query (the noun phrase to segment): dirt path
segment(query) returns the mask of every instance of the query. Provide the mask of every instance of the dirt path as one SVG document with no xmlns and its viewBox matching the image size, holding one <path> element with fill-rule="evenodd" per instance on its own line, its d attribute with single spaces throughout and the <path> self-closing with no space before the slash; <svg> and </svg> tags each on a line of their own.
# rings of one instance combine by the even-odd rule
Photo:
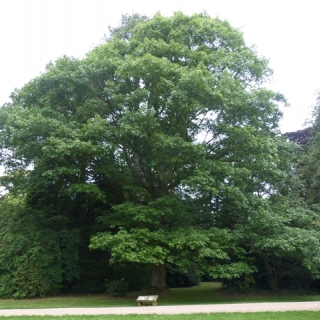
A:
<svg viewBox="0 0 320 320">
<path fill-rule="evenodd" d="M 209 313 L 226 312 L 230 313 L 235 312 L 255 312 L 278 311 L 297 311 L 301 310 L 320 311 L 320 301 L 318 302 L 291 302 L 285 303 L 281 302 L 277 303 L 254 303 L 232 304 L 199 305 L 173 306 L 163 306 L 125 307 L 95 308 L 67 308 L 45 309 L 0 309 L 0 316 L 36 315 L 54 315 L 58 316 L 65 315 L 96 315 L 119 314 L 181 314 L 204 313 Z"/>
</svg>

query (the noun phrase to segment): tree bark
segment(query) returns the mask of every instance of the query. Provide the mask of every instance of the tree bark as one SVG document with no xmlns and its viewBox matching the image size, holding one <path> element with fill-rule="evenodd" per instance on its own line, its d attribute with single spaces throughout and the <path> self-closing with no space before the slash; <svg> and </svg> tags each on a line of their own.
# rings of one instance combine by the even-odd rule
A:
<svg viewBox="0 0 320 320">
<path fill-rule="evenodd" d="M 151 278 L 151 288 L 156 291 L 159 292 L 161 292 L 167 290 L 166 279 L 166 264 L 161 264 L 163 265 L 153 265 L 152 273 Z"/>
</svg>

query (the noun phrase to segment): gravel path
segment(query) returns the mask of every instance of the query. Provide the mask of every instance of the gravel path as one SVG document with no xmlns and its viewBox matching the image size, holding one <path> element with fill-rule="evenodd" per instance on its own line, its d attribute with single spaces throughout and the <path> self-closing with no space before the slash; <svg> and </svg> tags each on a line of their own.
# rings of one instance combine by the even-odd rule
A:
<svg viewBox="0 0 320 320">
<path fill-rule="evenodd" d="M 0 316 L 38 315 L 54 315 L 58 316 L 65 315 L 96 315 L 119 314 L 181 314 L 204 313 L 209 313 L 226 312 L 230 313 L 235 312 L 242 312 L 291 311 L 307 310 L 312 311 L 320 311 L 320 301 L 318 302 L 289 302 L 285 303 L 281 302 L 277 303 L 254 303 L 232 304 L 199 305 L 171 306 L 153 306 L 131 307 L 90 308 L 67 308 L 45 309 L 0 309 Z"/>
</svg>

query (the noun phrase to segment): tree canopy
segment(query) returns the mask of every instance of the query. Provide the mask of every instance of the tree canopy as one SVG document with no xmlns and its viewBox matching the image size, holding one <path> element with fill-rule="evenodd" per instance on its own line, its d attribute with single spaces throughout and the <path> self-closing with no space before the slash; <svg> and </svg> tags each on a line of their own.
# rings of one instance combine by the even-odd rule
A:
<svg viewBox="0 0 320 320">
<path fill-rule="evenodd" d="M 12 102 L 0 109 L 1 163 L 6 169 L 6 175 L 1 180 L 11 193 L 24 198 L 28 214 L 36 216 L 39 209 L 44 215 L 44 224 L 63 237 L 57 240 L 56 249 L 62 250 L 61 242 L 69 232 L 73 232 L 72 247 L 76 249 L 81 241 L 92 249 L 108 250 L 111 263 L 133 263 L 153 266 L 151 286 L 161 289 L 165 288 L 165 270 L 168 263 L 173 264 L 185 271 L 195 267 L 199 274 L 206 274 L 217 279 L 241 278 L 257 270 L 257 265 L 253 262 L 255 254 L 272 263 L 269 252 L 300 252 L 300 247 L 286 247 L 286 240 L 282 238 L 284 230 L 295 240 L 302 234 L 292 228 L 295 214 L 289 213 L 282 197 L 283 181 L 290 178 L 289 163 L 283 155 L 291 148 L 281 137 L 278 126 L 281 113 L 278 106 L 286 100 L 280 95 L 264 88 L 263 83 L 271 73 L 266 60 L 245 44 L 242 34 L 224 21 L 213 19 L 206 14 L 185 15 L 179 12 L 168 18 L 158 14 L 151 19 L 139 16 L 127 18 L 121 28 L 111 29 L 111 35 L 105 43 L 95 48 L 82 60 L 65 57 L 47 65 L 47 71 L 12 94 Z M 78 272 L 67 272 L 64 263 L 60 268 L 66 282 L 78 277 Z M 68 265 L 76 264 L 77 257 L 73 257 Z M 303 212 L 310 219 L 316 221 L 316 217 Z"/>
</svg>

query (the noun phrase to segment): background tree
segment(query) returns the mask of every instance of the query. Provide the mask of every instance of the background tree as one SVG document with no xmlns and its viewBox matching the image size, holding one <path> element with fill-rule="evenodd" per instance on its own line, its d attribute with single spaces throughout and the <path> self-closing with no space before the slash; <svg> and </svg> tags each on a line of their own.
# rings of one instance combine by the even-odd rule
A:
<svg viewBox="0 0 320 320">
<path fill-rule="evenodd" d="M 309 140 L 311 137 L 311 127 L 307 127 L 309 128 L 305 128 L 305 129 L 292 132 L 288 132 L 283 135 L 286 137 L 292 142 L 302 145 L 307 144 Z"/>
<path fill-rule="evenodd" d="M 310 132 L 311 137 L 306 147 L 302 149 L 299 164 L 300 168 L 299 173 L 301 174 L 302 178 L 305 183 L 305 197 L 309 205 L 318 205 L 320 201 L 320 192 L 319 194 L 320 186 L 320 174 L 319 170 L 320 160 L 319 146 L 320 142 L 320 115 L 319 111 L 320 101 L 320 96 L 318 95 L 316 104 L 314 108 L 313 113 L 314 118 Z"/>
<path fill-rule="evenodd" d="M 46 227 L 65 236 L 65 245 L 70 247 L 66 251 L 62 243 L 58 243 L 55 259 L 59 261 L 61 253 L 71 260 L 69 264 L 63 263 L 60 269 L 60 278 L 64 285 L 71 287 L 79 283 L 77 279 L 81 276 L 81 283 L 93 282 L 91 287 L 97 287 L 93 280 L 99 274 L 100 289 L 107 277 L 104 271 L 108 256 L 90 252 L 88 248 L 89 241 L 96 216 L 94 210 L 98 210 L 107 195 L 113 193 L 113 202 L 118 197 L 112 189 L 111 183 L 97 173 L 92 173 L 90 166 L 91 156 L 96 157 L 89 144 L 81 133 L 81 128 L 90 116 L 90 111 L 84 112 L 84 107 L 85 100 L 90 105 L 88 79 L 80 67 L 80 61 L 71 58 L 63 57 L 54 64 L 48 64 L 46 73 L 30 82 L 21 90 L 13 95 L 13 104 L 1 110 L 1 123 L 7 128 L 3 133 L 2 162 L 7 169 L 7 175 L 2 178 L 2 182 L 12 194 L 23 196 L 29 219 L 37 212 L 42 214 Z M 88 183 L 89 179 L 93 179 L 94 174 L 95 184 Z M 91 269 L 96 265 L 96 273 Z M 88 270 L 89 261 L 91 270 Z"/>
<path fill-rule="evenodd" d="M 77 265 L 78 256 L 77 251 L 77 229 L 67 231 L 60 229 L 54 230 L 46 214 L 38 210 L 32 210 L 24 205 L 24 199 L 20 197 L 12 197 L 12 195 L 7 195 L 1 201 L 0 210 L 1 214 L 0 235 L 0 296 L 19 298 L 39 296 L 56 293 L 59 285 L 64 279 L 69 280 L 73 277 L 77 277 L 79 272 Z"/>
</svg>

